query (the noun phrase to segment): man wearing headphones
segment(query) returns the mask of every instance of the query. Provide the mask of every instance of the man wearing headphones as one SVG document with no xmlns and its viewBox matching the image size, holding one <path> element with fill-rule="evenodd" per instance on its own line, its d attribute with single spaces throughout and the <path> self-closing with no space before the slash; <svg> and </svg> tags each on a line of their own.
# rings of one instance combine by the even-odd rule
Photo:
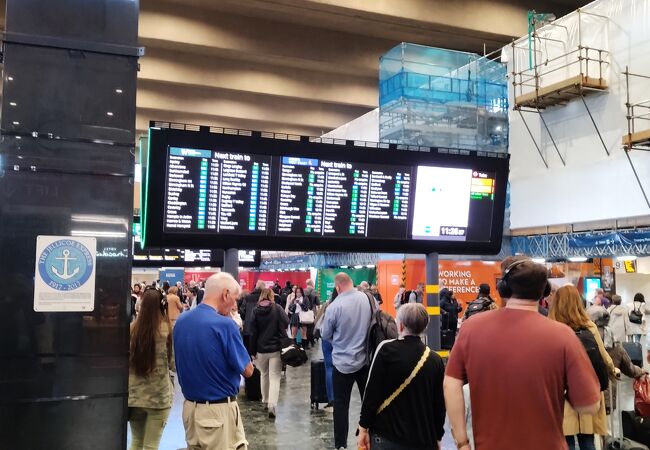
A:
<svg viewBox="0 0 650 450">
<path fill-rule="evenodd" d="M 502 279 L 498 286 L 500 297 L 508 299 L 506 307 L 480 314 L 463 325 L 447 365 L 444 386 L 446 404 L 454 438 L 459 450 L 470 450 L 466 430 L 463 385 L 469 383 L 472 408 L 472 420 L 475 445 L 482 450 L 542 450 L 567 448 L 562 427 L 565 397 L 579 413 L 592 414 L 597 412 L 600 402 L 600 390 L 599 383 L 585 351 L 576 335 L 568 326 L 548 319 L 538 313 L 538 302 L 542 297 L 547 286 L 547 272 L 545 267 L 524 256 L 506 258 L 502 264 Z"/>
</svg>

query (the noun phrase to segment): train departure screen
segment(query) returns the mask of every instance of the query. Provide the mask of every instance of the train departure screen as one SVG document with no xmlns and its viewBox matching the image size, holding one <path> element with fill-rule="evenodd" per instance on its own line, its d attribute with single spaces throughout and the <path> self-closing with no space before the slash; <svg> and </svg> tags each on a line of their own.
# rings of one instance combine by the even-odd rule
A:
<svg viewBox="0 0 650 450">
<path fill-rule="evenodd" d="M 281 250 L 496 254 L 501 246 L 508 166 L 508 155 L 465 154 L 434 148 L 417 151 L 364 147 L 354 142 L 334 142 L 254 132 L 236 134 L 202 129 L 198 131 L 151 128 L 145 180 L 142 247 Z M 207 265 L 208 255 L 199 251 L 177 254 L 171 251 L 160 255 L 162 261 Z M 257 255 L 249 264 L 260 264 Z"/>
<path fill-rule="evenodd" d="M 165 231 L 208 231 L 230 234 L 267 234 L 267 228 L 270 185 L 271 157 L 266 156 L 208 150 L 170 147 L 168 152 L 167 183 L 164 224 Z"/>
<path fill-rule="evenodd" d="M 409 198 L 411 185 L 410 167 L 331 161 L 294 157 L 282 157 L 278 205 L 277 235 L 340 237 L 360 237 L 406 239 L 408 230 Z"/>
</svg>

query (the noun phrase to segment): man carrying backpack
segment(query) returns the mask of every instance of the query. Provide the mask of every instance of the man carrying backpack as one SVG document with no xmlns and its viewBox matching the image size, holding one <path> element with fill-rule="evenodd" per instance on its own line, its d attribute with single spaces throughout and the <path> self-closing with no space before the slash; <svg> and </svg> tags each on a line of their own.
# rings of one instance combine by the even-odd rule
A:
<svg viewBox="0 0 650 450">
<path fill-rule="evenodd" d="M 338 273 L 335 278 L 335 288 L 338 294 L 337 300 L 329 305 L 325 313 L 321 327 L 321 334 L 322 338 L 331 342 L 333 347 L 332 355 L 333 367 L 334 409 L 334 426 L 335 448 L 347 448 L 349 420 L 349 404 L 353 385 L 356 383 L 361 397 L 365 387 L 368 369 L 367 362 L 367 341 L 368 329 L 371 319 L 372 309 L 366 294 L 355 289 L 351 278 L 346 273 Z"/>
<path fill-rule="evenodd" d="M 487 311 L 497 309 L 497 306 L 495 302 L 490 296 L 490 286 L 485 283 L 479 285 L 478 295 L 477 299 L 469 303 L 465 312 L 464 316 L 464 320 L 476 314 Z"/>
</svg>

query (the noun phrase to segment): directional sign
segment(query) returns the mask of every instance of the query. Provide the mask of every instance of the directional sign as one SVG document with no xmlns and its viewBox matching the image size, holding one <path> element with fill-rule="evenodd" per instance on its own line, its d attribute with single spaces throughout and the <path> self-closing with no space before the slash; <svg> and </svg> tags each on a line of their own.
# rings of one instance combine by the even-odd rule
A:
<svg viewBox="0 0 650 450">
<path fill-rule="evenodd" d="M 38 236 L 36 246 L 35 280 L 34 299 L 34 311 L 41 312 L 89 312 L 94 310 L 95 279 L 96 269 L 96 239 L 87 237 L 49 236 Z"/>
</svg>

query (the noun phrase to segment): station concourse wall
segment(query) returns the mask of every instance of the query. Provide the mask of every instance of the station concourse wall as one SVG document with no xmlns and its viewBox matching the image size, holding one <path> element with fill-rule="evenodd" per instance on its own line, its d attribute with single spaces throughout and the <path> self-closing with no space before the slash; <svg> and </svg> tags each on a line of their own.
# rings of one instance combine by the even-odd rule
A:
<svg viewBox="0 0 650 450">
<path fill-rule="evenodd" d="M 440 288 L 446 287 L 454 290 L 457 299 L 463 306 L 476 299 L 479 285 L 484 282 L 490 285 L 492 298 L 501 303 L 496 291 L 496 284 L 500 276 L 500 263 L 495 261 L 461 261 L 439 260 L 439 282 Z M 426 278 L 425 261 L 418 259 L 407 259 L 404 266 L 402 260 L 382 260 L 377 263 L 377 284 L 383 300 L 382 310 L 394 316 L 395 312 L 393 301 L 402 282 L 403 269 L 405 269 L 405 285 L 407 290 L 415 290 L 419 282 L 424 282 Z"/>
<path fill-rule="evenodd" d="M 577 97 L 565 105 L 551 106 L 542 112 L 561 155 L 567 163 L 564 167 L 556 151 L 550 137 L 537 113 L 522 112 L 550 167 L 546 169 L 518 112 L 510 110 L 511 196 L 511 229 L 520 229 L 648 216 L 650 212 L 622 147 L 622 136 L 627 134 L 625 68 L 629 67 L 630 72 L 650 76 L 650 0 L 600 0 L 585 6 L 582 11 L 605 16 L 608 20 L 582 13 L 581 33 L 583 45 L 605 46 L 609 53 L 609 67 L 605 73 L 608 88 L 605 92 L 585 95 L 585 100 L 602 135 L 610 155 L 606 154 L 582 101 Z M 565 43 L 567 51 L 578 43 L 577 12 L 555 21 L 555 26 L 548 25 L 538 30 L 542 34 Z M 630 155 L 646 191 L 650 196 L 650 152 L 632 150 Z M 630 77 L 631 103 L 650 99 L 650 80 Z M 503 48 L 502 56 L 508 60 L 508 72 L 512 82 L 513 58 L 520 69 L 528 62 L 522 53 L 512 55 L 512 45 Z M 545 82 L 552 83 L 572 75 L 571 69 L 554 71 Z M 638 120 L 637 131 L 650 128 L 650 121 Z M 527 40 L 527 35 L 515 43 L 525 48 Z M 599 75 L 590 65 L 589 77 Z M 510 104 L 514 104 L 512 85 L 509 94 Z M 547 51 L 551 57 L 562 50 Z M 559 45 L 554 41 L 548 41 L 550 46 Z"/>
</svg>

